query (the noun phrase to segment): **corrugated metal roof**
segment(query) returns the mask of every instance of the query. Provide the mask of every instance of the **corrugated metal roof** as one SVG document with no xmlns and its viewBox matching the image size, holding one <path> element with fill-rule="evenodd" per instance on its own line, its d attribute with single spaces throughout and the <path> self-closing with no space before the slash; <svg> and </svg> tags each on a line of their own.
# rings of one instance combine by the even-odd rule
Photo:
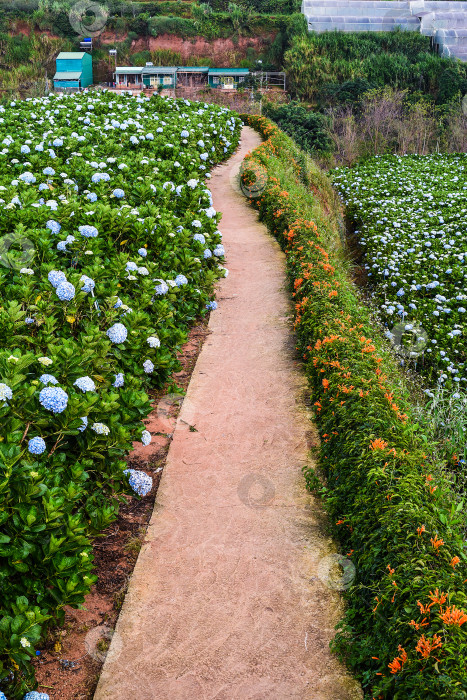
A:
<svg viewBox="0 0 467 700">
<path fill-rule="evenodd" d="M 149 66 L 151 67 L 144 67 L 142 70 L 143 74 L 148 75 L 163 74 L 167 74 L 174 75 L 177 71 L 177 67 L 173 67 Z"/>
<path fill-rule="evenodd" d="M 143 69 L 142 67 L 135 67 L 131 66 L 133 67 L 117 67 L 116 69 L 116 73 L 119 74 L 133 74 L 138 75 L 142 73 Z"/>
<path fill-rule="evenodd" d="M 246 75 L 250 73 L 249 69 L 237 68 L 209 68 L 209 75 Z"/>
<path fill-rule="evenodd" d="M 184 67 L 178 67 L 178 71 L 185 72 L 194 72 L 192 73 L 199 72 L 206 72 L 206 74 L 209 70 L 209 67 L 188 67 L 182 66 Z"/>
<path fill-rule="evenodd" d="M 60 71 L 56 72 L 53 79 L 56 80 L 78 80 L 82 77 L 82 72 L 80 71 Z"/>
<path fill-rule="evenodd" d="M 87 55 L 86 52 L 60 52 L 57 57 L 57 59 L 80 59 L 85 55 Z"/>
</svg>

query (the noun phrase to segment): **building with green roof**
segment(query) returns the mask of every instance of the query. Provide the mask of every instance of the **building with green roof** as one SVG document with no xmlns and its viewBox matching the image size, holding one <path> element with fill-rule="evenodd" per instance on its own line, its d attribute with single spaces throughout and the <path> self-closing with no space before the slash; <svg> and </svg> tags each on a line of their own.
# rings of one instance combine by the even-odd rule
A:
<svg viewBox="0 0 467 700">
<path fill-rule="evenodd" d="M 60 52 L 56 59 L 56 72 L 53 79 L 55 89 L 81 89 L 87 87 L 93 83 L 92 58 L 90 54 L 86 52 Z"/>
</svg>

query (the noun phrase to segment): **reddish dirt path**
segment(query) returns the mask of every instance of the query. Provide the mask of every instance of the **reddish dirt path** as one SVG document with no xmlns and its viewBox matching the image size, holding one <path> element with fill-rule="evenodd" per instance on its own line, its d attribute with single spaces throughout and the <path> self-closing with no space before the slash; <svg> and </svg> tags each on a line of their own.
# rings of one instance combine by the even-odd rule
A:
<svg viewBox="0 0 467 700">
<path fill-rule="evenodd" d="M 219 310 L 211 315 L 209 336 L 198 359 L 172 442 L 145 544 L 141 550 L 94 700 L 160 699 L 181 700 L 353 700 L 362 694 L 328 650 L 328 644 L 339 616 L 340 596 L 321 580 L 319 564 L 333 549 L 323 530 L 323 517 L 315 500 L 306 493 L 300 467 L 309 461 L 307 438 L 311 427 L 303 404 L 304 380 L 294 356 L 289 320 L 290 306 L 285 290 L 284 257 L 243 197 L 232 186 L 231 171 L 260 140 L 255 132 L 245 127 L 240 151 L 226 164 L 215 170 L 211 183 L 215 207 L 223 213 L 222 227 L 230 276 L 220 284 Z"/>
</svg>

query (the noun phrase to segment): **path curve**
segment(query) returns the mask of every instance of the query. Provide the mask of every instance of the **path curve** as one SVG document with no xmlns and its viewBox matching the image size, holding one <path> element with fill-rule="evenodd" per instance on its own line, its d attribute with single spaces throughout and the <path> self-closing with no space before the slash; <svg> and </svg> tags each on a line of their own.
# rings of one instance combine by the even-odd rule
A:
<svg viewBox="0 0 467 700">
<path fill-rule="evenodd" d="M 216 208 L 224 214 L 221 224 L 230 276 L 219 284 L 219 309 L 211 315 L 209 336 L 198 359 L 169 452 L 148 533 L 133 574 L 94 700 L 183 700 L 354 700 L 362 695 L 327 648 L 342 605 L 338 594 L 322 581 L 323 559 L 333 551 L 330 540 L 323 533 L 323 517 L 315 500 L 306 493 L 300 468 L 308 461 L 309 419 L 302 401 L 306 383 L 293 353 L 293 339 L 290 328 L 290 304 L 285 290 L 284 255 L 241 194 L 232 187 L 232 177 L 247 152 L 261 143 L 258 134 L 244 127 L 240 149 L 227 163 L 215 169 L 210 186 Z"/>
</svg>

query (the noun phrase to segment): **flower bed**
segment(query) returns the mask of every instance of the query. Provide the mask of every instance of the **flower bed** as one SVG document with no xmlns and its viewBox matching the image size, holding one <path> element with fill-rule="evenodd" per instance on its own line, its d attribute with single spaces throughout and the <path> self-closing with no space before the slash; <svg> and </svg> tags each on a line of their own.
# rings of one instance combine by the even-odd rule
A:
<svg viewBox="0 0 467 700">
<path fill-rule="evenodd" d="M 353 168 L 335 171 L 333 179 L 346 204 L 346 212 L 359 234 L 359 241 L 365 252 L 365 266 L 375 290 L 375 297 L 390 334 L 392 328 L 403 321 L 408 336 L 415 328 L 421 340 L 419 348 L 411 351 L 417 359 L 418 369 L 424 371 L 434 382 L 464 388 L 467 380 L 465 329 L 467 309 L 466 279 L 467 245 L 465 237 L 467 222 L 466 192 L 467 188 L 467 154 L 443 155 L 437 154 L 432 156 L 388 156 L 373 158 Z"/>
<path fill-rule="evenodd" d="M 240 119 L 224 108 L 154 97 L 149 99 L 103 93 L 87 93 L 66 97 L 52 96 L 0 106 L 0 338 L 0 650 L 0 676 L 8 686 L 7 698 L 18 698 L 34 684 L 29 661 L 47 623 L 61 618 L 64 605 L 79 606 L 95 580 L 89 537 L 101 532 L 116 516 L 121 494 L 132 488 L 142 496 L 151 489 L 151 478 L 142 472 L 126 471 L 125 457 L 136 439 L 148 445 L 151 439 L 142 422 L 151 408 L 146 391 L 163 385 L 177 367 L 176 354 L 195 318 L 213 307 L 213 284 L 225 273 L 219 219 L 204 181 L 210 168 L 233 152 L 238 142 Z"/>
<path fill-rule="evenodd" d="M 267 140 L 247 157 L 244 168 L 245 189 L 254 190 L 253 185 L 266 171 L 269 179 L 261 195 L 252 200 L 261 216 L 285 250 L 289 277 L 295 305 L 295 324 L 300 352 L 304 354 L 316 420 L 322 439 L 319 461 L 327 480 L 325 503 L 349 564 L 345 571 L 356 572 L 346 591 L 347 608 L 332 646 L 360 678 L 367 698 L 430 700 L 467 698 L 467 612 L 465 589 L 467 559 L 460 525 L 462 504 L 450 505 L 444 482 L 435 483 L 425 466 L 427 447 L 410 417 L 411 407 L 391 355 L 387 353 L 370 320 L 368 311 L 360 302 L 340 256 L 338 224 L 339 205 L 328 180 L 278 128 L 262 117 L 244 116 L 246 122 L 261 132 Z M 310 469 L 306 473 L 310 486 L 319 483 Z"/>
</svg>

